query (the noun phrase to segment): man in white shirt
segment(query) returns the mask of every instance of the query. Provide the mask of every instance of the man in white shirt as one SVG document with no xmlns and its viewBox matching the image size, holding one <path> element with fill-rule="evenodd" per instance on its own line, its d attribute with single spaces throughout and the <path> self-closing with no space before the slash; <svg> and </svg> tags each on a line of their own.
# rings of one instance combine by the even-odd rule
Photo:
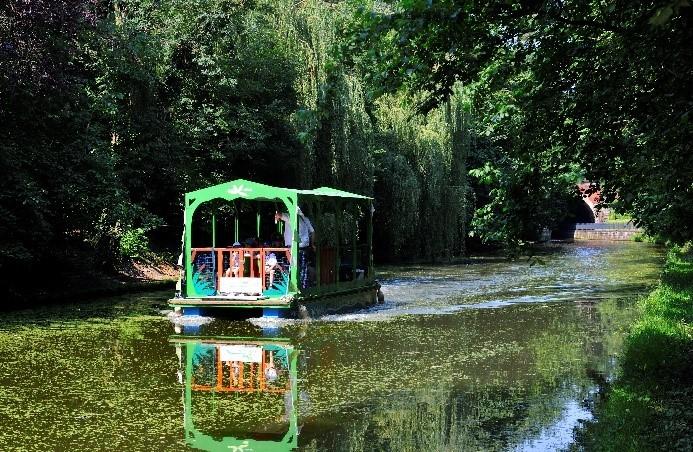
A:
<svg viewBox="0 0 693 452">
<path fill-rule="evenodd" d="M 308 268 L 312 261 L 312 256 L 314 248 L 314 239 L 315 231 L 310 221 L 303 213 L 300 208 L 297 208 L 299 227 L 299 260 L 299 271 L 300 287 L 305 288 L 309 286 Z M 286 247 L 291 247 L 293 239 L 293 231 L 289 215 L 286 213 L 275 212 L 275 221 L 280 220 L 284 222 L 284 242 Z"/>
<path fill-rule="evenodd" d="M 310 221 L 303 213 L 300 208 L 297 209 L 299 225 L 299 248 L 305 248 L 314 246 L 314 237 L 315 231 Z M 275 221 L 281 220 L 285 223 L 284 232 L 284 242 L 286 247 L 291 247 L 293 239 L 293 230 L 289 215 L 284 212 L 280 213 L 276 211 L 275 216 Z"/>
</svg>

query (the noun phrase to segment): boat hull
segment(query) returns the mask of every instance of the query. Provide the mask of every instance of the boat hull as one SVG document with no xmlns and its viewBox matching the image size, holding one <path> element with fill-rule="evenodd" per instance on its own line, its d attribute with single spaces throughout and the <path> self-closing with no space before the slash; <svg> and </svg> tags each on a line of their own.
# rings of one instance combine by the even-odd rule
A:
<svg viewBox="0 0 693 452">
<path fill-rule="evenodd" d="M 258 297 L 211 297 L 189 298 L 175 298 L 168 300 L 168 304 L 183 315 L 213 315 L 215 310 L 226 309 L 253 309 L 261 308 L 265 312 L 272 312 L 271 316 L 278 316 L 284 318 L 300 318 L 304 319 L 369 307 L 378 303 L 378 293 L 380 286 L 376 281 L 371 284 L 347 289 L 317 294 L 300 294 L 291 295 L 280 298 Z"/>
</svg>

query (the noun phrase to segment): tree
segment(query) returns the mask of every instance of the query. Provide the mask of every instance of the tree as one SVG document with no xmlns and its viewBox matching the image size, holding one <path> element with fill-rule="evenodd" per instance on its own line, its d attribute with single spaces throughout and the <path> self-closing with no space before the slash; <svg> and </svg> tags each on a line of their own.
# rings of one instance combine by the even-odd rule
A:
<svg viewBox="0 0 693 452">
<path fill-rule="evenodd" d="M 0 167 L 3 189 L 0 195 L 0 241 L 0 266 L 5 275 L 21 284 L 26 276 L 47 260 L 54 261 L 64 258 L 67 244 L 79 248 L 86 240 L 96 245 L 100 236 L 125 217 L 114 215 L 103 216 L 106 208 L 121 213 L 127 211 L 119 184 L 113 173 L 113 162 L 106 142 L 99 137 L 100 124 L 94 122 L 86 93 L 85 55 L 80 47 L 80 40 L 95 24 L 98 11 L 78 1 L 61 0 L 57 2 L 36 1 L 30 2 L 11 1 L 0 8 Z"/>
<path fill-rule="evenodd" d="M 619 2 L 605 6 L 599 2 L 510 2 L 487 4 L 464 1 L 429 2 L 425 1 L 389 2 L 379 10 L 361 9 L 344 48 L 371 79 L 375 95 L 400 89 L 425 93 L 419 109 L 426 112 L 449 97 L 457 80 L 475 86 L 475 106 L 490 127 L 486 133 L 490 140 L 503 144 L 502 155 L 525 163 L 547 180 L 556 180 L 573 173 L 575 161 L 584 168 L 586 176 L 603 187 L 605 200 L 632 214 L 645 229 L 680 242 L 693 238 L 693 229 L 684 219 L 692 216 L 693 202 L 690 111 L 692 106 L 689 88 L 693 71 L 691 67 L 691 8 L 683 1 Z"/>
</svg>

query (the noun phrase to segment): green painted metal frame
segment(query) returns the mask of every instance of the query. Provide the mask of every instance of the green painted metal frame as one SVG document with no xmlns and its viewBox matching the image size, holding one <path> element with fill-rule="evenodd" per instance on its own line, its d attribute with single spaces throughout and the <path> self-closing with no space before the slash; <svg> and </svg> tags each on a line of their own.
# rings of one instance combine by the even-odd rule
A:
<svg viewBox="0 0 693 452">
<path fill-rule="evenodd" d="M 282 202 L 287 210 L 293 230 L 293 241 L 291 247 L 291 255 L 289 285 L 289 295 L 299 294 L 298 279 L 298 242 L 299 238 L 298 208 L 299 195 L 307 195 L 311 197 L 327 198 L 337 205 L 340 198 L 359 200 L 369 200 L 369 207 L 372 207 L 372 198 L 327 187 L 322 187 L 312 190 L 304 190 L 275 187 L 242 179 L 238 179 L 191 192 L 185 194 L 185 205 L 184 220 L 185 236 L 184 250 L 186 282 L 185 287 L 185 297 L 192 298 L 201 298 L 205 296 L 196 292 L 192 279 L 192 262 L 190 258 L 192 246 L 192 224 L 194 213 L 203 203 L 217 199 L 232 201 L 238 199 Z M 372 252 L 372 214 L 370 215 L 368 232 L 369 266 L 366 282 L 373 280 Z M 310 294 L 334 292 L 335 288 L 320 287 L 319 291 L 310 290 Z M 238 216 L 236 215 L 236 226 L 238 223 Z M 339 260 L 339 248 L 336 256 Z M 344 288 L 341 283 L 335 285 Z M 337 263 L 337 272 L 340 267 Z M 235 233 L 238 234 L 238 226 Z"/>
<path fill-rule="evenodd" d="M 245 180 L 237 180 L 190 192 L 185 194 L 185 243 L 186 297 L 194 298 L 203 296 L 196 292 L 192 279 L 192 262 L 190 258 L 192 245 L 192 224 L 194 213 L 199 206 L 206 202 L 217 199 L 223 199 L 229 201 L 233 201 L 237 199 L 279 201 L 283 202 L 287 210 L 294 232 L 294 237 L 298 237 L 297 204 L 297 195 L 296 190 L 274 187 Z M 297 256 L 298 246 L 295 239 L 291 247 L 291 267 L 289 293 L 296 293 L 298 289 L 297 283 Z"/>
</svg>

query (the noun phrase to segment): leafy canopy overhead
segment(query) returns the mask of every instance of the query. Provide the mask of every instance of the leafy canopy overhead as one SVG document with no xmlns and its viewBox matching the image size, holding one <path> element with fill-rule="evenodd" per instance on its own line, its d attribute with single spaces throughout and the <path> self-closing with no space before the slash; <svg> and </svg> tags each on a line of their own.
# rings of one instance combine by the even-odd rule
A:
<svg viewBox="0 0 693 452">
<path fill-rule="evenodd" d="M 693 228 L 687 218 L 693 218 L 693 160 L 690 113 L 693 109 L 690 87 L 693 81 L 693 9 L 686 0 L 633 2 L 624 1 L 504 2 L 443 1 L 435 2 L 409 0 L 380 3 L 359 10 L 349 30 L 349 38 L 342 48 L 367 75 L 374 96 L 401 90 L 426 93 L 418 109 L 425 112 L 449 98 L 456 81 L 473 86 L 478 115 L 488 122 L 489 137 L 514 137 L 503 145 L 504 155 L 529 163 L 539 153 L 550 153 L 556 161 L 580 163 L 587 178 L 602 186 L 606 201 L 631 214 L 649 231 L 681 242 L 693 238 Z M 506 117 L 518 115 L 524 118 L 520 128 Z"/>
</svg>

